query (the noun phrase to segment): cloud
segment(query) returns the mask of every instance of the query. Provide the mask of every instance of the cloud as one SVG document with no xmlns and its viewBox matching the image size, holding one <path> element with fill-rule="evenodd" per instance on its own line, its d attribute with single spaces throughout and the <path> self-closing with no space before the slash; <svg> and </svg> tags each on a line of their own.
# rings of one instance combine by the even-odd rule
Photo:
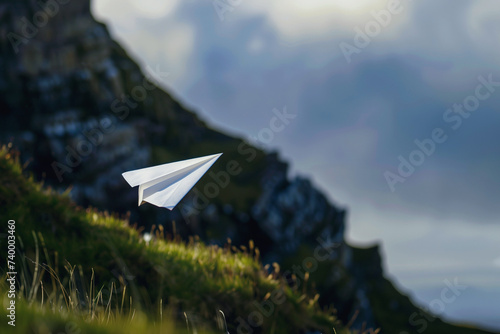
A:
<svg viewBox="0 0 500 334">
<path fill-rule="evenodd" d="M 127 17 L 140 17 L 150 19 L 157 19 L 174 14 L 180 4 L 180 0 L 171 0 L 167 1 L 159 0 L 127 0 L 123 1 L 115 0 L 106 0 L 104 1 L 92 1 L 92 8 L 94 13 L 98 15 L 99 18 L 113 19 L 119 15 Z"/>
<path fill-rule="evenodd" d="M 492 1 L 480 6 L 470 1 L 447 1 L 440 3 L 402 2 L 405 11 L 364 49 L 352 64 L 347 64 L 337 45 L 355 36 L 352 28 L 373 20 L 371 12 L 387 8 L 387 1 L 367 0 L 356 3 L 357 8 L 349 7 L 352 2 L 314 0 L 306 4 L 302 1 L 241 1 L 224 21 L 220 21 L 211 3 L 189 2 L 179 3 L 164 12 L 162 18 L 146 19 L 143 13 L 135 13 L 137 2 L 130 0 L 121 6 L 112 1 L 96 1 L 96 11 L 104 11 L 112 18 L 118 34 L 145 64 L 170 72 L 169 83 L 179 95 L 213 124 L 247 136 L 254 135 L 268 123 L 272 109 L 285 107 L 299 115 L 297 121 L 276 137 L 271 147 L 281 147 L 285 155 L 291 157 L 295 171 L 310 174 L 312 169 L 323 175 L 322 168 L 337 176 L 313 176 L 333 198 L 339 193 L 350 194 L 350 198 L 376 197 L 382 207 L 391 202 L 400 203 L 397 210 L 429 215 L 435 218 L 466 217 L 474 222 L 491 221 L 500 213 L 493 199 L 499 196 L 500 177 L 494 172 L 500 165 L 493 143 L 500 140 L 496 126 L 500 116 L 495 110 L 500 100 L 500 92 L 484 103 L 457 131 L 449 132 L 449 140 L 437 148 L 435 153 L 392 195 L 383 176 L 384 171 L 398 169 L 398 155 L 407 156 L 415 149 L 414 139 L 422 140 L 430 136 L 434 128 L 447 126 L 443 121 L 444 112 L 473 92 L 479 75 L 488 75 L 495 60 L 492 43 L 476 44 L 475 40 L 487 40 L 489 29 L 500 29 L 494 18 L 500 7 Z"/>
<path fill-rule="evenodd" d="M 367 19 L 372 17 L 365 15 L 373 11 L 378 11 L 387 7 L 387 1 L 383 0 L 360 0 L 356 1 L 344 0 L 312 0 L 308 1 L 294 0 L 277 0 L 272 2 L 266 1 L 243 1 L 238 10 L 244 11 L 249 15 L 265 15 L 283 39 L 293 41 L 301 41 L 314 39 L 319 40 L 331 39 L 332 35 L 344 35 L 352 32 L 355 23 L 364 23 Z"/>
<path fill-rule="evenodd" d="M 93 1 L 93 12 L 97 18 L 105 22 L 112 21 L 111 30 L 112 34 L 132 53 L 133 57 L 141 63 L 143 67 L 159 68 L 163 71 L 169 72 L 168 83 L 182 87 L 187 80 L 192 80 L 191 71 L 188 65 L 194 52 L 195 31 L 193 25 L 185 21 L 176 18 L 176 13 L 180 10 L 180 0 L 165 1 L 155 0 L 128 0 L 124 1 L 112 0 L 105 1 Z"/>
<path fill-rule="evenodd" d="M 123 5 L 123 2 L 129 2 L 136 9 L 136 13 L 146 18 L 154 19 L 163 17 L 170 14 L 174 13 L 181 0 L 171 0 L 167 1 L 161 0 L 127 0 L 121 2 Z"/>
</svg>

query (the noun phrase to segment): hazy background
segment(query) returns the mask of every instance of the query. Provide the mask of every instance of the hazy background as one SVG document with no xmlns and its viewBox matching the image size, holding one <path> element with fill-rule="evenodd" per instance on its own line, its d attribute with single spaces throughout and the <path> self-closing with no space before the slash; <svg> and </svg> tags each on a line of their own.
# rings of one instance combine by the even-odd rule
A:
<svg viewBox="0 0 500 334">
<path fill-rule="evenodd" d="M 292 165 L 292 173 L 309 176 L 335 204 L 349 209 L 347 238 L 352 244 L 363 245 L 382 242 L 386 270 L 402 290 L 415 296 L 422 307 L 440 298 L 445 279 L 458 281 L 468 287 L 452 304 L 446 304 L 445 318 L 478 323 L 500 329 L 500 130 L 500 86 L 454 131 L 443 119 L 446 110 L 474 93 L 480 76 L 500 82 L 500 2 L 493 0 L 474 1 L 448 0 L 440 2 L 401 0 L 398 15 L 391 15 L 389 24 L 371 37 L 371 41 L 348 61 L 341 50 L 340 43 L 354 44 L 355 29 L 373 25 L 373 12 L 385 11 L 390 1 L 368 0 L 226 0 L 93 0 L 93 11 L 97 18 L 107 23 L 114 36 L 148 72 L 169 72 L 167 79 L 162 79 L 163 86 L 213 126 L 278 151 Z M 399 154 L 407 158 L 416 147 L 413 140 L 429 138 L 434 128 L 442 128 L 448 137 L 404 183 L 398 183 L 392 193 L 384 176 L 385 171 L 397 172 Z M 267 145 L 250 138 L 269 125 L 274 108 L 282 110 L 298 116 Z M 224 13 L 218 13 L 213 3 L 226 4 Z"/>
</svg>

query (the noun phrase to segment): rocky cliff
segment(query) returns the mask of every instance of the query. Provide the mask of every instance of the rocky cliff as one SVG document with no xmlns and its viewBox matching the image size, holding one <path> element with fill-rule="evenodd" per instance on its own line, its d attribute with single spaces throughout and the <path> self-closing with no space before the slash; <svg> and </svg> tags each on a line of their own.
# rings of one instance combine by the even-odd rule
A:
<svg viewBox="0 0 500 334">
<path fill-rule="evenodd" d="M 384 279 L 377 248 L 366 250 L 355 249 L 344 243 L 345 211 L 334 206 L 304 178 L 288 179 L 287 166 L 276 154 L 264 152 L 240 139 L 232 137 L 211 128 L 155 84 L 155 76 L 145 76 L 139 67 L 110 36 L 104 24 L 95 21 L 90 12 L 89 0 L 8 1 L 2 0 L 0 4 L 0 141 L 13 143 L 22 153 L 22 158 L 37 178 L 62 191 L 70 188 L 72 197 L 83 206 L 91 206 L 123 214 L 129 212 L 131 222 L 147 227 L 162 224 L 167 231 L 185 236 L 196 234 L 209 243 L 224 244 L 229 237 L 236 244 L 246 244 L 252 239 L 261 251 L 263 262 L 279 262 L 283 273 L 293 285 L 309 279 L 321 294 L 321 302 L 326 305 L 333 304 L 344 322 L 354 319 L 354 327 L 382 327 L 385 333 L 396 333 L 385 315 L 392 312 L 403 320 L 398 330 L 416 334 L 416 328 L 407 321 L 416 308 Z M 137 208 L 137 190 L 129 187 L 121 176 L 122 172 L 151 165 L 221 152 L 225 153 L 173 212 L 147 205 Z"/>
</svg>

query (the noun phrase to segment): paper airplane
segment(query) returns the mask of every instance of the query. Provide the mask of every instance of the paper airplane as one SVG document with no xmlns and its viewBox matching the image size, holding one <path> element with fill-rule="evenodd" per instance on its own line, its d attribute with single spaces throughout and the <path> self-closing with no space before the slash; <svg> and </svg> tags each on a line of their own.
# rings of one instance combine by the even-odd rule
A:
<svg viewBox="0 0 500 334">
<path fill-rule="evenodd" d="M 138 200 L 139 206 L 145 202 L 172 210 L 178 203 L 223 153 L 213 155 L 185 160 L 141 169 L 126 172 L 122 174 L 125 179 L 132 187 L 139 186 L 139 198 Z"/>
</svg>

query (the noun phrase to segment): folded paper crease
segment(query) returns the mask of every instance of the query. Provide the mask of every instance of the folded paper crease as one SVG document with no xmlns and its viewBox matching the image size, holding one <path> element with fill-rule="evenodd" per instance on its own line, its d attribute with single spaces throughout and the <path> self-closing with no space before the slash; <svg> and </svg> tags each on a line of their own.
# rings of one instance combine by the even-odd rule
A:
<svg viewBox="0 0 500 334">
<path fill-rule="evenodd" d="M 131 187 L 139 186 L 138 206 L 145 202 L 172 210 L 187 193 L 208 170 L 222 154 L 222 153 L 212 155 L 175 162 L 126 172 L 121 174 Z"/>
</svg>

